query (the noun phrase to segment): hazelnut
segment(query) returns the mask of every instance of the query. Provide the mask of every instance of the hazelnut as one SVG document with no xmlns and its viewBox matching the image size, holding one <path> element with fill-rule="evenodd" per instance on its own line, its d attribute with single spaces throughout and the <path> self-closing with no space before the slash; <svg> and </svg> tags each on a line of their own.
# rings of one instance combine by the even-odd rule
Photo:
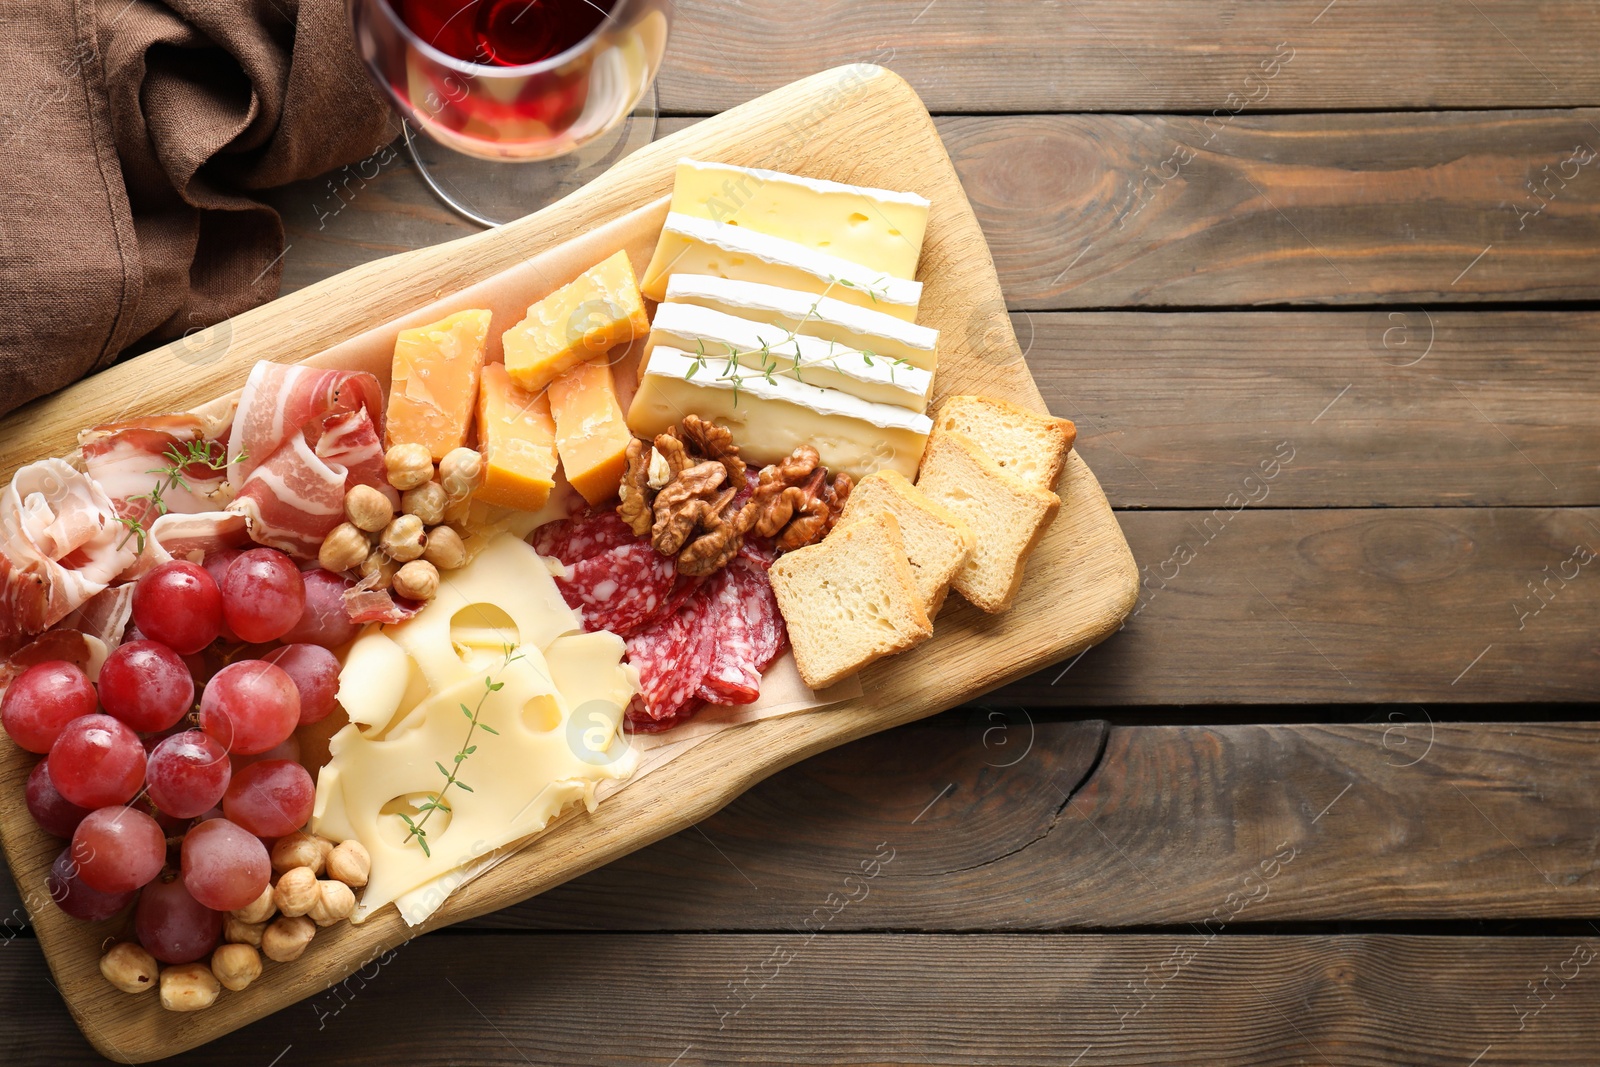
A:
<svg viewBox="0 0 1600 1067">
<path fill-rule="evenodd" d="M 472 521 L 474 498 L 468 497 L 448 505 L 443 516 L 443 522 L 455 528 L 459 531 L 464 528 L 470 528 Z"/>
<path fill-rule="evenodd" d="M 274 871 L 280 874 L 297 867 L 309 867 L 318 877 L 323 873 L 327 856 L 334 846 L 331 840 L 303 832 L 295 832 L 277 840 L 271 848 L 271 864 Z"/>
<path fill-rule="evenodd" d="M 248 945 L 256 947 L 260 946 L 263 932 L 268 924 L 264 921 L 251 923 L 243 921 L 231 913 L 223 918 L 223 940 L 228 943 Z"/>
<path fill-rule="evenodd" d="M 370 552 L 371 546 L 365 534 L 355 526 L 348 522 L 337 525 L 325 538 L 318 552 L 318 562 L 323 569 L 337 573 L 350 570 L 358 566 Z"/>
<path fill-rule="evenodd" d="M 432 480 L 434 471 L 431 453 L 425 446 L 413 442 L 391 446 L 385 454 L 386 473 L 390 485 L 402 491 L 413 489 Z"/>
<path fill-rule="evenodd" d="M 423 521 L 415 515 L 404 514 L 389 522 L 380 539 L 379 546 L 389 558 L 399 563 L 405 563 L 419 558 L 423 554 L 426 538 Z"/>
<path fill-rule="evenodd" d="M 437 481 L 431 481 L 423 485 L 407 491 L 402 495 L 401 509 L 404 514 L 416 515 L 426 525 L 435 525 L 441 522 L 447 502 L 444 489 Z"/>
<path fill-rule="evenodd" d="M 440 482 L 449 502 L 456 503 L 469 498 L 483 483 L 487 471 L 483 456 L 477 451 L 463 447 L 454 449 L 445 455 L 439 465 Z"/>
<path fill-rule="evenodd" d="M 423 559 L 432 564 L 440 571 L 458 569 L 466 563 L 466 548 L 460 535 L 453 527 L 440 525 L 428 531 L 427 539 Z"/>
<path fill-rule="evenodd" d="M 347 492 L 344 505 L 344 513 L 349 522 L 360 530 L 374 533 L 383 529 L 394 516 L 394 505 L 379 489 L 366 485 L 357 485 Z"/>
<path fill-rule="evenodd" d="M 329 879 L 319 882 L 319 898 L 307 914 L 319 927 L 327 927 L 349 917 L 354 909 L 356 902 L 353 890 L 343 882 Z"/>
<path fill-rule="evenodd" d="M 100 970 L 103 976 L 119 990 L 129 993 L 140 993 L 157 987 L 158 965 L 153 956 L 136 942 L 122 942 L 112 947 L 100 960 Z"/>
<path fill-rule="evenodd" d="M 373 548 L 367 557 L 357 568 L 357 573 L 364 579 L 375 573 L 379 576 L 375 587 L 381 589 L 388 588 L 398 567 L 380 548 Z"/>
<path fill-rule="evenodd" d="M 277 962 L 290 962 L 300 957 L 315 935 L 316 925 L 312 920 L 303 916 L 281 916 L 270 924 L 263 933 L 261 951 L 267 958 Z"/>
<path fill-rule="evenodd" d="M 274 901 L 283 916 L 295 917 L 304 915 L 317 900 L 317 876 L 310 867 L 298 867 L 285 872 L 280 878 L 274 890 Z"/>
<path fill-rule="evenodd" d="M 366 886 L 370 871 L 371 862 L 369 853 L 358 840 L 350 839 L 338 844 L 330 853 L 327 860 L 327 872 L 330 877 L 352 887 Z"/>
<path fill-rule="evenodd" d="M 187 1012 L 205 1009 L 215 1002 L 220 992 L 220 985 L 210 969 L 204 963 L 190 963 L 166 968 L 160 972 L 159 984 L 161 1005 L 166 1009 L 178 1012 Z"/>
<path fill-rule="evenodd" d="M 231 916 L 245 923 L 263 923 L 272 917 L 276 910 L 273 887 L 269 885 L 264 887 L 257 899 L 253 903 L 242 909 L 235 910 Z"/>
<path fill-rule="evenodd" d="M 262 974 L 262 964 L 259 953 L 251 945 L 234 943 L 218 946 L 211 959 L 211 969 L 216 980 L 223 986 L 232 991 L 241 991 Z"/>
<path fill-rule="evenodd" d="M 423 601 L 430 600 L 437 594 L 440 578 L 437 568 L 431 563 L 424 560 L 415 560 L 405 564 L 395 573 L 392 582 L 394 592 L 400 596 Z"/>
</svg>

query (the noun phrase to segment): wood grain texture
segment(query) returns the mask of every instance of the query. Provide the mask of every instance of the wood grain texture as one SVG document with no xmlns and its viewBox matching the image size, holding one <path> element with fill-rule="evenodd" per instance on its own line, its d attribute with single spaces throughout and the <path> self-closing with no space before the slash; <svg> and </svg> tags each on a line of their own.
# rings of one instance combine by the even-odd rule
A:
<svg viewBox="0 0 1600 1067">
<path fill-rule="evenodd" d="M 897 852 L 869 896 L 832 919 L 829 930 L 982 931 L 1181 926 L 1216 932 L 1251 923 L 1586 917 L 1600 904 L 1600 853 L 1593 834 L 1593 741 L 1591 724 L 1435 724 L 1425 709 L 1409 708 L 1373 725 L 1111 727 L 1103 755 L 1082 787 L 1072 785 L 1084 724 L 1038 724 L 1020 711 L 970 714 L 966 721 L 919 724 L 829 752 L 774 777 L 696 827 L 541 896 L 477 921 L 479 927 L 560 930 L 794 930 L 884 841 Z"/>
<path fill-rule="evenodd" d="M 1207 116 L 1049 115 L 943 117 L 936 123 L 990 244 L 1010 305 L 1027 309 L 1306 303 L 1322 304 L 1594 299 L 1600 289 L 1600 160 L 1568 163 L 1578 145 L 1600 152 L 1600 112 L 1411 113 Z M 437 203 L 401 154 L 271 193 L 287 223 L 284 289 L 298 288 L 381 255 L 449 240 L 472 231 Z M 571 190 L 577 174 L 528 174 L 528 203 Z M 486 191 L 501 175 L 464 170 L 456 184 Z M 663 134 L 687 128 L 692 119 L 663 119 Z"/>
<path fill-rule="evenodd" d="M 643 935 L 451 936 L 423 939 L 326 994 L 172 1062 L 177 1067 L 206 1064 L 282 1063 L 543 1065 L 573 1063 L 662 1067 L 728 1063 L 938 1065 L 1126 1065 L 1200 1063 L 1239 1067 L 1378 1067 L 1392 1063 L 1460 1067 L 1473 1062 L 1513 1065 L 1588 1065 L 1600 1016 L 1595 939 L 1359 936 L 1214 938 L 1163 935 L 805 936 L 767 934 L 714 936 Z M 0 970 L 0 997 L 29 1024 L 0 1030 L 0 1059 L 57 1066 L 100 1062 L 65 1024 L 31 944 L 24 963 Z M 1552 976 L 1537 1003 L 1528 989 Z"/>
<path fill-rule="evenodd" d="M 1440 0 L 1398 5 L 1377 0 L 1286 0 L 1249 4 L 1158 0 L 1134 4 L 1113 0 L 1022 2 L 1007 0 L 883 0 L 867 5 L 840 0 L 799 4 L 776 0 L 744 0 L 734 17 L 716 0 L 680 0 L 660 81 L 663 107 L 705 114 L 735 104 L 824 66 L 863 61 L 887 64 L 909 80 L 934 111 L 1203 111 L 1233 106 L 1230 96 L 1277 110 L 1584 106 L 1600 100 L 1600 78 L 1589 59 L 1600 46 L 1600 26 L 1583 0 L 1499 0 L 1477 4 Z M 1284 44 L 1296 57 L 1262 94 L 1259 65 Z"/>
<path fill-rule="evenodd" d="M 1600 316 L 1585 312 L 1483 312 L 1407 307 L 1360 312 L 1014 313 L 1012 323 L 1051 411 L 1077 421 L 1077 448 L 1118 508 L 1215 508 L 1250 475 L 1261 481 L 1260 464 L 1286 439 L 1298 452 L 1284 473 L 1251 493 L 1266 507 L 1356 507 L 1600 505 L 1600 382 L 1593 354 L 1600 349 Z"/>
<path fill-rule="evenodd" d="M 982 221 L 1014 308 L 1593 299 L 1600 290 L 1600 128 L 1594 111 L 1550 113 L 1240 115 L 1227 121 L 1197 116 L 1038 116 L 944 119 L 940 131 Z"/>
<path fill-rule="evenodd" d="M 1600 558 L 1582 562 L 1590 553 L 1600 557 L 1600 510 L 1590 508 L 1306 510 L 1238 510 L 1220 500 L 1212 511 L 1122 512 L 1119 516 L 1142 569 L 1141 602 L 1115 640 L 1073 662 L 1052 667 L 987 697 L 994 704 L 1083 707 L 1138 704 L 1245 704 L 1412 701 L 1430 704 L 1593 700 L 1600 687 L 1600 648 L 1594 639 L 1600 614 Z M 1299 450 L 1279 480 L 1318 458 Z"/>
<path fill-rule="evenodd" d="M 629 157 L 577 195 L 513 224 L 453 243 L 370 264 L 241 316 L 193 340 L 159 349 L 15 413 L 0 425 L 0 476 L 31 458 L 67 452 L 79 427 L 124 413 L 180 410 L 239 386 L 256 359 L 297 360 L 566 242 L 583 242 L 589 263 L 635 242 L 670 186 L 677 157 L 708 152 L 731 161 L 764 161 L 819 177 L 887 187 L 914 173 L 933 202 L 921 268 L 926 285 L 918 319 L 943 331 L 940 390 L 985 393 L 1043 409 L 1016 342 L 979 228 L 925 110 L 905 83 L 879 68 L 860 67 L 824 73 L 656 143 Z M 946 708 L 1087 646 L 1114 631 L 1136 596 L 1136 569 L 1114 517 L 1087 467 L 1073 456 L 1058 487 L 1069 500 L 1036 550 L 1022 592 L 1007 615 L 990 618 L 965 605 L 941 614 L 939 638 L 862 672 L 865 695 L 822 714 L 767 720 L 711 738 L 589 815 L 580 814 L 545 832 L 538 842 L 452 894 L 427 925 L 434 928 L 487 912 L 565 881 L 702 819 L 763 777 L 816 752 Z M 42 908 L 35 928 L 70 1007 L 100 1051 L 120 1059 L 147 1060 L 192 1047 L 326 987 L 413 934 L 392 909 L 359 926 L 334 927 L 295 967 L 269 972 L 244 996 L 182 1018 L 116 992 L 96 972 L 101 932 Z M 25 895 L 37 891 L 59 846 L 35 827 L 19 799 L 29 762 L 13 749 L 0 759 L 0 842 Z"/>
</svg>

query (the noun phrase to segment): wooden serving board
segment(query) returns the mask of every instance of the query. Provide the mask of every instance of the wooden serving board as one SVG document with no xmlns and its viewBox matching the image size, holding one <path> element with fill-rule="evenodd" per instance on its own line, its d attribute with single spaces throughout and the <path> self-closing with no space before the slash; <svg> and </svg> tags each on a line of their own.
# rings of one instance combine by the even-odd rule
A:
<svg viewBox="0 0 1600 1067">
<path fill-rule="evenodd" d="M 588 814 L 565 819 L 523 850 L 456 892 L 422 928 L 407 928 L 392 908 L 359 926 L 344 924 L 320 933 L 306 955 L 293 964 L 269 964 L 260 981 L 196 1014 L 164 1012 L 155 996 L 116 992 L 97 972 L 101 944 L 116 929 L 78 923 L 50 905 L 44 876 L 63 844 L 37 830 L 25 808 L 22 785 L 34 759 L 7 743 L 0 758 L 0 838 L 60 991 L 77 1023 L 100 1052 L 122 1062 L 148 1062 L 198 1045 L 328 987 L 422 931 L 490 912 L 550 888 L 706 818 L 754 783 L 821 750 L 940 711 L 1083 650 L 1113 633 L 1136 601 L 1137 572 L 1130 550 L 1095 478 L 1074 452 L 1058 486 L 1064 506 L 1028 566 L 1025 584 L 1010 613 L 989 618 L 954 597 L 939 618 L 932 641 L 862 672 L 863 697 L 819 711 L 724 731 Z M 880 187 L 913 189 L 933 201 L 919 278 L 926 284 L 918 321 L 942 331 L 936 394 L 984 393 L 1045 410 L 1015 339 L 987 245 L 928 113 L 904 80 L 881 68 L 857 64 L 820 73 L 661 140 L 628 157 L 589 186 L 536 214 L 495 230 L 362 266 L 107 371 L 20 411 L 0 424 L 0 479 L 32 459 L 71 452 L 79 428 L 122 417 L 186 409 L 239 387 L 256 359 L 295 362 L 577 239 L 670 193 L 676 159 L 689 156 Z"/>
</svg>

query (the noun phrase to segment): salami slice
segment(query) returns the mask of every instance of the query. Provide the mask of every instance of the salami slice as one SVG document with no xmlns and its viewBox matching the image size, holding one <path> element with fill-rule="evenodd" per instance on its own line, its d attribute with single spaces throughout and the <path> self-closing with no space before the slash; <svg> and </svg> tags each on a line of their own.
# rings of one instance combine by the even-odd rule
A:
<svg viewBox="0 0 1600 1067">
<path fill-rule="evenodd" d="M 774 595 L 764 569 L 737 560 L 725 570 L 727 580 L 715 604 L 716 615 L 713 657 L 699 688 L 700 697 L 709 702 L 728 705 L 742 705 L 754 702 L 760 695 L 761 673 L 776 657 L 786 637 Z"/>
<path fill-rule="evenodd" d="M 650 543 L 632 541 L 570 564 L 571 576 L 556 579 L 556 583 L 568 605 L 580 615 L 586 631 L 608 630 L 626 638 L 639 633 L 666 614 L 676 582 L 675 561 L 656 552 Z"/>
<path fill-rule="evenodd" d="M 624 545 L 646 543 L 644 539 L 638 538 L 612 507 L 583 511 L 572 517 L 543 525 L 531 535 L 530 542 L 539 554 L 556 558 L 569 567 Z"/>
<path fill-rule="evenodd" d="M 693 592 L 680 609 L 648 629 L 627 639 L 628 659 L 640 673 L 641 700 L 629 710 L 628 717 L 636 729 L 691 714 L 698 701 L 697 695 L 714 647 L 716 632 L 709 623 L 714 617 L 712 606 L 727 580 L 724 572 L 714 576 Z"/>
</svg>

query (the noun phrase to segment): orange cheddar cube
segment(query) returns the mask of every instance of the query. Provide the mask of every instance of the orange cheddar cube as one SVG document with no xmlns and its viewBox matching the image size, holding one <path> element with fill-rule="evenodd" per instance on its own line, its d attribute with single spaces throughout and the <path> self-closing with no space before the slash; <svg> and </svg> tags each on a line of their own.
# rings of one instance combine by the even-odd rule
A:
<svg viewBox="0 0 1600 1067">
<path fill-rule="evenodd" d="M 552 488 L 557 464 L 556 428 L 546 393 L 531 394 L 515 386 L 502 365 L 493 363 L 483 366 L 477 411 L 478 443 L 485 460 L 485 480 L 474 496 L 485 503 L 531 511 L 544 507 Z"/>
<path fill-rule="evenodd" d="M 611 348 L 648 334 L 649 324 L 633 268 L 625 252 L 620 251 L 531 307 L 523 320 L 502 335 L 506 368 L 519 387 L 532 392 L 539 392 L 574 365 L 599 357 Z"/>
<path fill-rule="evenodd" d="M 554 417 L 556 444 L 567 481 L 592 505 L 596 505 L 616 495 L 626 466 L 626 450 L 632 437 L 617 398 L 610 366 L 604 360 L 577 364 L 550 384 L 549 391 L 550 407 Z"/>
<path fill-rule="evenodd" d="M 385 444 L 414 443 L 426 446 L 436 461 L 467 442 L 481 371 L 485 360 L 491 313 L 487 310 L 465 310 L 421 328 L 402 331 L 397 338 L 392 367 L 392 379 L 385 426 Z"/>
</svg>

